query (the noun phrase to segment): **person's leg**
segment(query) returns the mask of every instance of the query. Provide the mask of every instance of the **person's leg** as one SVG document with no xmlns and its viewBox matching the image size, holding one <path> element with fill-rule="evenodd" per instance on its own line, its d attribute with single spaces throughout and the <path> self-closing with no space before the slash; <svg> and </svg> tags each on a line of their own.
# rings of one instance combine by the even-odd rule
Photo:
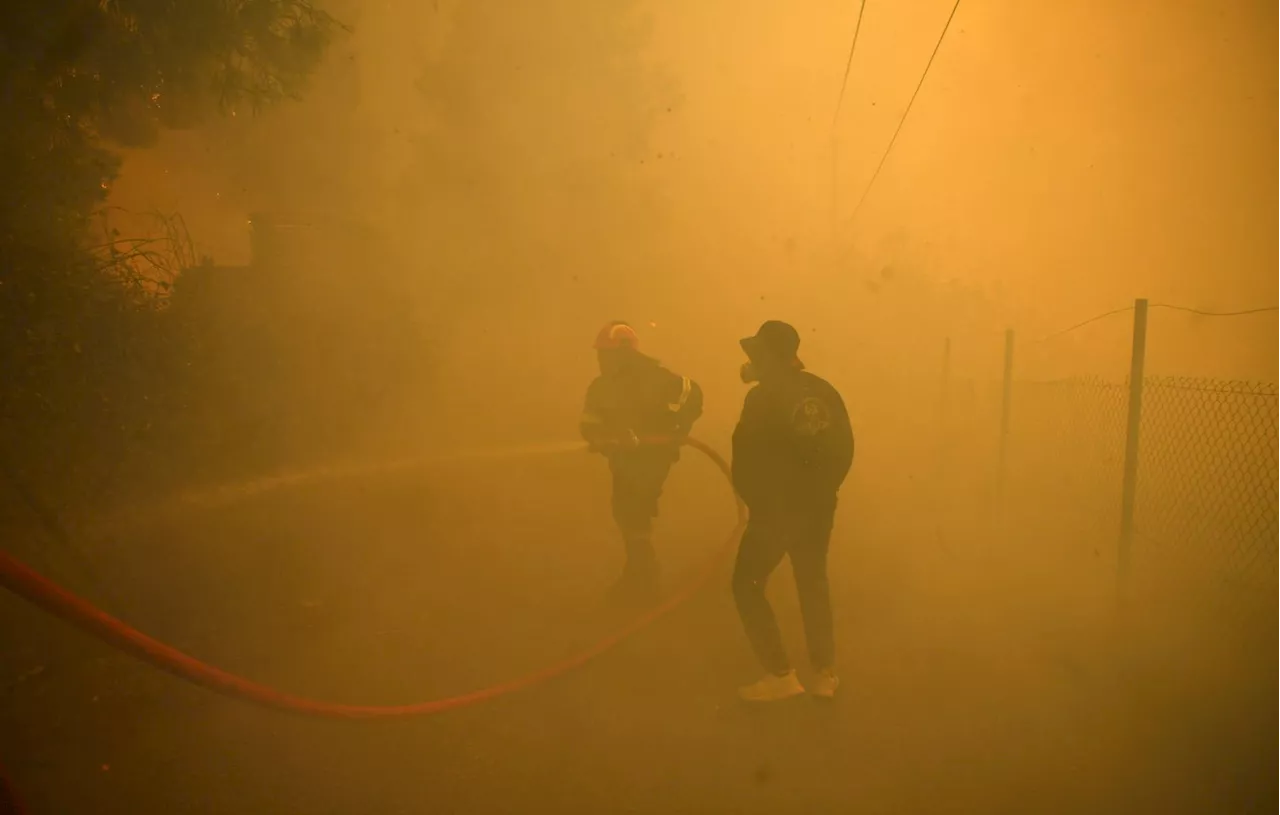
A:
<svg viewBox="0 0 1280 815">
<path fill-rule="evenodd" d="M 790 550 L 791 563 L 803 619 L 809 656 L 817 677 L 811 688 L 817 695 L 832 696 L 838 683 L 834 669 L 835 652 L 832 610 L 827 566 L 830 538 L 833 525 L 833 514 L 823 511 L 798 519 L 795 533 L 795 540 Z"/>
<path fill-rule="evenodd" d="M 613 515 L 622 535 L 626 553 L 626 563 L 623 581 L 648 589 L 656 589 L 659 569 L 652 541 L 652 528 L 664 482 L 670 467 L 670 462 L 649 457 L 627 456 L 616 459 L 612 464 L 613 478 Z"/>
<path fill-rule="evenodd" d="M 768 579 L 786 554 L 788 541 L 779 528 L 752 520 L 748 524 L 740 543 L 732 579 L 733 596 L 748 639 L 758 660 L 767 673 L 766 677 L 758 682 L 740 689 L 741 698 L 748 701 L 769 701 L 787 698 L 803 692 L 791 666 L 774 613 L 765 594 Z"/>
<path fill-rule="evenodd" d="M 771 674 L 783 675 L 792 670 L 776 619 L 765 593 L 768 579 L 786 554 L 786 540 L 774 530 L 754 521 L 749 521 L 739 545 L 732 578 L 732 589 L 734 600 L 748 639 L 762 667 Z"/>
</svg>

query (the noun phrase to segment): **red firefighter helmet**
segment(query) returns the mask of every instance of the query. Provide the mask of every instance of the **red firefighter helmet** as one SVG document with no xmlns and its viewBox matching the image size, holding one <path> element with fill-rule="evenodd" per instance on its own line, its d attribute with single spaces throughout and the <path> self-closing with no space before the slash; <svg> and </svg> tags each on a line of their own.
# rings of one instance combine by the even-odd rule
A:
<svg viewBox="0 0 1280 815">
<path fill-rule="evenodd" d="M 626 322 L 614 321 L 603 327 L 597 336 L 594 345 L 595 350 L 618 350 L 622 349 L 639 350 L 639 339 L 635 330 Z"/>
</svg>

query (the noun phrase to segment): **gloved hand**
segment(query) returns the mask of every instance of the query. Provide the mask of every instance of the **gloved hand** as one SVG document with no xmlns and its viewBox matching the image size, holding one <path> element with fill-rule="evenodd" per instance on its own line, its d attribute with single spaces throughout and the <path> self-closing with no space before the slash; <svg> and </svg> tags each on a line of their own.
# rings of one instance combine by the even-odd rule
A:
<svg viewBox="0 0 1280 815">
<path fill-rule="evenodd" d="M 640 441 L 637 435 L 629 430 L 606 439 L 597 439 L 589 443 L 588 448 L 589 452 L 601 453 L 605 455 L 609 455 L 618 452 L 634 450 L 640 446 Z"/>
<path fill-rule="evenodd" d="M 599 452 L 608 455 L 614 453 L 624 453 L 628 450 L 633 450 L 640 446 L 640 438 L 636 435 L 634 430 L 628 430 L 598 443 Z"/>
</svg>

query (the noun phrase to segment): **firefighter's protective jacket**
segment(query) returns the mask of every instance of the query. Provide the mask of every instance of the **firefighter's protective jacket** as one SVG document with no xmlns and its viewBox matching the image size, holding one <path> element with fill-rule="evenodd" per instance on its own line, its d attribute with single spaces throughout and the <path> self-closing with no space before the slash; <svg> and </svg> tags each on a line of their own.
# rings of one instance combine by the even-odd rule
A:
<svg viewBox="0 0 1280 815">
<path fill-rule="evenodd" d="M 806 371 L 794 370 L 758 384 L 748 392 L 732 442 L 732 472 L 735 489 L 753 513 L 823 511 L 834 509 L 837 493 L 851 468 L 854 452 L 854 439 L 845 404 L 833 385 Z"/>
<path fill-rule="evenodd" d="M 700 386 L 689 378 L 678 375 L 663 367 L 656 360 L 642 356 L 622 370 L 595 378 L 588 388 L 580 427 L 583 438 L 593 445 L 604 446 L 633 434 L 641 439 L 658 436 L 678 438 L 687 435 L 703 411 L 703 395 Z"/>
</svg>

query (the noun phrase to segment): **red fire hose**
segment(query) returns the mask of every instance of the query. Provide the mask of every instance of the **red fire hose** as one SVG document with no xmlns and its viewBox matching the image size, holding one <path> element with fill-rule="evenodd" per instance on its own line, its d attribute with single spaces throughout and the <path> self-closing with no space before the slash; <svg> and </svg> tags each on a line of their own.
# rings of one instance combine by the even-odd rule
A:
<svg viewBox="0 0 1280 815">
<path fill-rule="evenodd" d="M 27 811 L 13 789 L 2 766 L 0 768 L 0 815 L 26 815 Z"/>
<path fill-rule="evenodd" d="M 200 661 L 133 628 L 64 589 L 7 554 L 0 552 L 0 585 L 42 609 L 128 653 L 170 673 L 223 695 L 277 709 L 324 718 L 363 719 L 428 715 L 472 705 L 534 686 L 583 666 L 686 601 L 714 575 L 720 561 L 719 555 L 675 594 L 628 625 L 590 647 L 558 663 L 507 682 L 452 697 L 398 706 L 369 706 L 334 703 L 293 696 L 233 674 Z M 705 443 L 686 437 L 680 442 L 704 454 L 729 478 L 732 472 L 724 459 Z M 726 540 L 721 553 L 727 553 L 735 544 L 747 520 L 746 507 L 737 499 L 737 523 Z M 13 797 L 0 774 L 0 807 Z M 665 439 L 645 439 L 646 443 L 662 443 Z M 12 812 L 20 812 L 14 801 Z"/>
</svg>

